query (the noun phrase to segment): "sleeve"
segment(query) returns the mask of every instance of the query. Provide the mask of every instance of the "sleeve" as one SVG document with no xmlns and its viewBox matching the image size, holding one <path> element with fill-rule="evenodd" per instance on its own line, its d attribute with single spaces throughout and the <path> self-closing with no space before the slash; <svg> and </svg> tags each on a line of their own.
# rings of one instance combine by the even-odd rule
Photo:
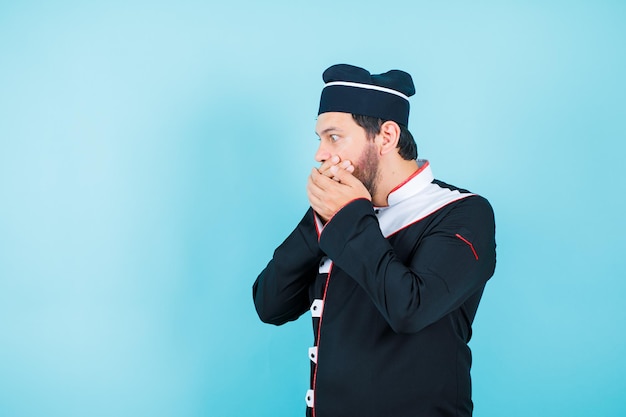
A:
<svg viewBox="0 0 626 417">
<path fill-rule="evenodd" d="M 437 216 L 436 222 L 420 240 L 408 262 L 404 263 L 399 260 L 389 242 L 382 234 L 370 202 L 366 200 L 357 200 L 344 207 L 326 225 L 320 237 L 320 247 L 333 261 L 363 288 L 394 331 L 401 333 L 416 332 L 435 322 L 464 303 L 470 296 L 482 288 L 495 270 L 495 229 L 493 211 L 488 201 L 479 196 L 471 196 L 457 202 L 441 217 Z"/>
<path fill-rule="evenodd" d="M 253 284 L 253 297 L 256 310 L 262 322 L 278 325 L 295 320 L 309 309 L 309 303 L 308 288 L 317 275 L 319 263 L 323 255 L 320 251 L 313 210 L 309 209 L 297 227 L 275 251 L 272 258 Z"/>
</svg>

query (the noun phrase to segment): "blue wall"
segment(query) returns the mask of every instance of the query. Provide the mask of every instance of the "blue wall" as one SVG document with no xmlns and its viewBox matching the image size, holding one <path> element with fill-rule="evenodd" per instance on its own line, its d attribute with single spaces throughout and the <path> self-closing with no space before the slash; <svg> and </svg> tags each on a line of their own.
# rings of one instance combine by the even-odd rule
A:
<svg viewBox="0 0 626 417">
<path fill-rule="evenodd" d="M 422 157 L 430 159 L 436 177 L 488 196 L 497 213 L 498 268 L 484 295 L 474 328 L 474 396 L 477 416 L 626 416 L 626 353 L 624 167 L 626 132 L 626 3 L 619 1 L 420 2 L 416 1 L 220 2 L 182 1 L 147 2 L 7 1 L 0 3 L 0 416 L 178 416 L 298 416 L 303 411 L 309 364 L 305 354 L 312 339 L 309 318 L 278 328 L 259 323 L 251 302 L 251 283 L 307 207 L 305 184 L 317 143 L 313 132 L 323 69 L 332 64 L 346 61 L 379 72 L 395 67 L 412 72 L 418 92 L 412 100 L 411 126 Z"/>
</svg>

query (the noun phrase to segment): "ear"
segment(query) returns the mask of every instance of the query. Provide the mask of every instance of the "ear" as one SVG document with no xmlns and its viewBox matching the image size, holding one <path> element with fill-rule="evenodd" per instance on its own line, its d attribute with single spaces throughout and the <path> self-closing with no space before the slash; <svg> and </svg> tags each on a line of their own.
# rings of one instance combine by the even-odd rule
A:
<svg viewBox="0 0 626 417">
<path fill-rule="evenodd" d="M 381 155 L 391 152 L 396 150 L 399 140 L 401 130 L 399 126 L 396 122 L 392 121 L 387 121 L 382 124 L 379 136 L 380 144 L 380 151 Z"/>
</svg>

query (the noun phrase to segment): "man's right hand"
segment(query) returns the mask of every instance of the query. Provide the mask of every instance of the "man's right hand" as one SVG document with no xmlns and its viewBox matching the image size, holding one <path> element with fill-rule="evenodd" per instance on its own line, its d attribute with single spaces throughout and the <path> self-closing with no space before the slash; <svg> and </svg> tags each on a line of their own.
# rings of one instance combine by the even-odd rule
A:
<svg viewBox="0 0 626 417">
<path fill-rule="evenodd" d="M 349 160 L 341 161 L 338 155 L 333 155 L 332 157 L 322 163 L 318 169 L 317 169 L 319 173 L 326 176 L 331 179 L 338 180 L 333 172 L 330 171 L 333 166 L 337 166 L 351 173 L 354 172 L 354 167 Z"/>
</svg>

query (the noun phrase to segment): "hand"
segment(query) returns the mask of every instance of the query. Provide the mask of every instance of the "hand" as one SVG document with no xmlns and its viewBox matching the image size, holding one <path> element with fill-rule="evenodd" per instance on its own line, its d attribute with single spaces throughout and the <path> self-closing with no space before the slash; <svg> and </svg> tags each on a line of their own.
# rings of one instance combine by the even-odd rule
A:
<svg viewBox="0 0 626 417">
<path fill-rule="evenodd" d="M 322 163 L 320 167 L 318 168 L 318 172 L 330 178 L 336 179 L 334 173 L 330 171 L 333 166 L 338 166 L 345 169 L 350 173 L 354 172 L 354 167 L 349 160 L 345 160 L 340 162 L 340 157 L 334 154 L 332 157 Z"/>
<path fill-rule="evenodd" d="M 351 174 L 355 167 L 351 165 L 347 168 L 335 164 L 325 169 L 323 173 L 319 170 L 315 168 L 311 171 L 307 186 L 307 193 L 311 206 L 324 222 L 328 221 L 331 218 L 342 208 L 350 202 L 359 198 L 365 198 L 371 201 L 371 197 L 368 191 L 362 183 L 355 177 Z M 320 168 L 324 168 L 324 163 Z M 351 167 L 351 171 L 347 169 Z"/>
</svg>

